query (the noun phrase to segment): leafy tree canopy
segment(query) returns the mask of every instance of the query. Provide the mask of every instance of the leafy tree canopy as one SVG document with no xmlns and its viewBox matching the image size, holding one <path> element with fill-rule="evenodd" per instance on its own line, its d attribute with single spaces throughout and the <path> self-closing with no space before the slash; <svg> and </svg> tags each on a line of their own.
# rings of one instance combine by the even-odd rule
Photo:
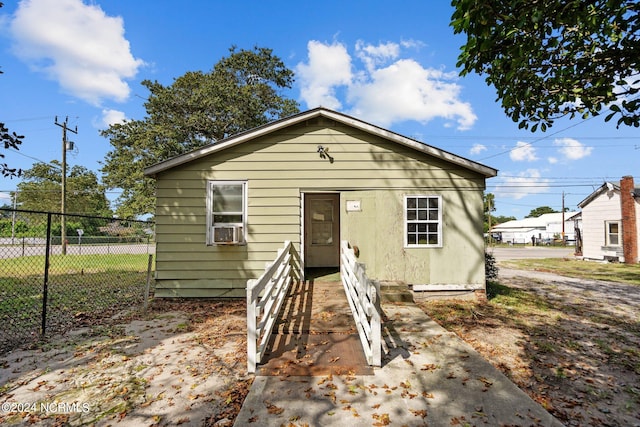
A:
<svg viewBox="0 0 640 427">
<path fill-rule="evenodd" d="M 61 206 L 61 163 L 54 159 L 50 164 L 40 163 L 34 164 L 32 168 L 24 171 L 22 181 L 17 186 L 18 200 L 21 209 L 40 211 L 60 212 Z M 99 182 L 95 173 L 82 166 L 74 166 L 70 169 L 66 182 L 66 212 L 99 216 L 111 216 L 111 212 L 104 188 Z"/>
<path fill-rule="evenodd" d="M 486 193 L 483 195 L 484 213 L 487 214 L 496 210 L 495 203 L 495 197 L 493 193 Z"/>
<path fill-rule="evenodd" d="M 632 0 L 451 0 L 455 10 L 450 21 L 455 33 L 466 33 L 467 43 L 462 46 L 457 66 L 462 67 L 462 76 L 474 72 L 485 75 L 487 84 L 493 85 L 507 115 L 519 124 L 520 128 L 540 129 L 544 132 L 558 117 L 579 115 L 584 118 L 600 114 L 603 107 L 610 109 L 606 121 L 617 115 L 617 125 L 640 126 L 640 2 Z"/>
<path fill-rule="evenodd" d="M 251 50 L 237 50 L 232 46 L 229 56 L 223 58 L 208 72 L 194 71 L 177 78 L 168 86 L 146 80 L 142 84 L 151 92 L 145 104 L 147 115 L 143 120 L 132 120 L 111 126 L 101 134 L 109 139 L 113 149 L 107 155 L 102 170 L 104 183 L 110 188 L 121 188 L 123 192 L 119 200 L 118 213 L 124 217 L 153 213 L 155 207 L 154 181 L 143 176 L 144 168 L 235 134 L 298 112 L 298 104 L 293 100 L 283 97 L 279 92 L 293 85 L 293 74 L 270 49 L 255 47 Z"/>
<path fill-rule="evenodd" d="M 552 208 L 548 206 L 543 206 L 532 209 L 530 212 L 525 218 L 531 218 L 538 217 L 544 214 L 552 213 L 556 213 L 559 211 L 557 211 Z"/>
</svg>

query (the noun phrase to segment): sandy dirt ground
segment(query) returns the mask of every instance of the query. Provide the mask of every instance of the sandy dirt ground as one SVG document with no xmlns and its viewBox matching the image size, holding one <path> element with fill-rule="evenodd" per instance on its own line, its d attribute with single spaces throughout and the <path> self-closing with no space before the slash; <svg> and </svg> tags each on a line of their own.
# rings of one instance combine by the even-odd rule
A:
<svg viewBox="0 0 640 427">
<path fill-rule="evenodd" d="M 231 426 L 253 381 L 246 373 L 246 310 L 244 302 L 191 301 L 187 302 L 155 301 L 149 313 L 127 313 L 103 323 L 86 319 L 88 325 L 30 349 L 17 350 L 0 356 L 0 424 L 5 425 L 61 426 L 65 425 L 128 426 Z M 444 326 L 456 332 L 527 393 L 566 425 L 623 426 L 640 426 L 640 289 L 629 285 L 564 278 L 543 273 L 501 270 L 500 282 L 510 288 L 528 292 L 537 307 L 525 316 L 506 308 L 486 303 L 462 302 L 448 305 L 447 311 L 457 304 L 454 323 Z"/>
<path fill-rule="evenodd" d="M 447 328 L 455 332 L 507 375 L 517 385 L 567 426 L 640 426 L 640 287 L 619 283 L 569 278 L 543 272 L 501 269 L 499 282 L 509 288 L 526 292 L 526 307 L 511 307 L 507 304 L 439 303 L 424 306 L 426 311 Z"/>
<path fill-rule="evenodd" d="M 156 301 L 148 314 L 128 314 L 110 322 L 72 331 L 34 349 L 14 351 L 0 358 L 0 422 L 4 425 L 42 425 L 153 426 L 176 425 L 191 426 L 214 425 L 231 425 L 251 383 L 251 379 L 246 376 L 246 311 L 244 302 L 196 302 L 170 303 Z"/>
</svg>

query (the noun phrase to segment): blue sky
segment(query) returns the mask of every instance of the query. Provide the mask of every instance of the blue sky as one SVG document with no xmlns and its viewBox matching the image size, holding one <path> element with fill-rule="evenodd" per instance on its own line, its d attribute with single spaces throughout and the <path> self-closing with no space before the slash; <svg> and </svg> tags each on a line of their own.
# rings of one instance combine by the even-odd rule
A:
<svg viewBox="0 0 640 427">
<path fill-rule="evenodd" d="M 498 169 L 499 176 L 488 180 L 488 191 L 496 194 L 496 215 L 523 217 L 536 207 L 545 205 L 561 210 L 563 192 L 566 206 L 575 211 L 577 204 L 605 181 L 618 181 L 623 175 L 633 175 L 639 182 L 640 130 L 633 128 L 616 129 L 614 122 L 604 123 L 603 118 L 560 120 L 545 133 L 521 130 L 504 113 L 495 99 L 495 90 L 485 84 L 482 76 L 459 77 L 455 64 L 464 36 L 454 35 L 449 23 L 452 9 L 447 0 L 391 2 L 383 1 L 243 1 L 187 0 L 180 2 L 164 0 L 39 0 L 7 1 L 0 11 L 0 94 L 0 121 L 26 138 L 19 151 L 3 151 L 8 165 L 28 169 L 36 162 L 62 159 L 61 128 L 54 124 L 68 117 L 71 129 L 77 127 L 78 135 L 69 134 L 76 148 L 66 156 L 70 166 L 81 165 L 99 173 L 100 163 L 111 148 L 108 140 L 100 136 L 98 131 L 119 120 L 143 118 L 146 89 L 139 84 L 144 79 L 156 80 L 167 85 L 187 71 L 208 70 L 234 46 L 247 49 L 258 46 L 271 48 L 296 74 L 296 84 L 286 95 L 299 101 L 302 110 L 323 105 Z M 0 178 L 0 204 L 10 203 L 8 192 L 15 190 L 18 179 Z M 115 190 L 107 194 L 112 201 L 119 193 Z"/>
</svg>

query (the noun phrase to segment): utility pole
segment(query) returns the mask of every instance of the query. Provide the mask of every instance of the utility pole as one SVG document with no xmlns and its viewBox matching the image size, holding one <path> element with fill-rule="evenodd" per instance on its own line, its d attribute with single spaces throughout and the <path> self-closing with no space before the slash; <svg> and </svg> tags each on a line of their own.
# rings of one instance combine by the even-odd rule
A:
<svg viewBox="0 0 640 427">
<path fill-rule="evenodd" d="M 18 191 L 16 188 L 16 190 L 13 194 L 13 203 L 12 220 L 11 241 L 11 245 L 14 245 L 15 233 L 16 214 L 17 204 Z"/>
<path fill-rule="evenodd" d="M 562 238 L 563 246 L 565 243 L 565 193 L 563 190 L 562 195 Z"/>
<path fill-rule="evenodd" d="M 492 224 L 491 217 L 492 208 L 491 203 L 491 198 L 487 196 L 488 210 L 488 238 L 489 244 L 492 244 L 493 237 L 492 236 L 491 228 Z"/>
<path fill-rule="evenodd" d="M 77 134 L 77 126 L 73 129 L 68 128 L 68 116 L 63 123 L 59 123 L 56 115 L 55 120 L 55 125 L 62 127 L 62 169 L 61 190 L 62 194 L 61 199 L 61 243 L 62 255 L 67 255 L 66 229 L 66 171 L 66 152 L 68 148 L 67 131 Z"/>
</svg>

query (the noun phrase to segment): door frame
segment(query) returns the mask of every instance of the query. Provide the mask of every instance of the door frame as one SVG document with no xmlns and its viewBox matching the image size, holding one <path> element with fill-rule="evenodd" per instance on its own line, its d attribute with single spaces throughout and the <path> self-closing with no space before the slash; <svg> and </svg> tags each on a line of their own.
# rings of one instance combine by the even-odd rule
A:
<svg viewBox="0 0 640 427">
<path fill-rule="evenodd" d="M 306 195 L 328 195 L 337 196 L 338 205 L 337 208 L 338 235 L 337 244 L 337 251 L 338 265 L 335 267 L 339 267 L 340 261 L 340 235 L 342 230 L 341 223 L 341 210 L 340 201 L 341 203 L 340 191 L 321 191 L 317 190 L 315 191 L 301 191 L 301 198 L 300 196 L 301 204 L 300 208 L 301 214 L 300 218 L 301 222 L 300 247 L 301 259 L 303 266 L 303 270 L 307 267 L 306 263 L 307 259 L 306 242 L 306 228 L 307 220 L 306 216 L 308 213 L 305 208 L 306 204 Z"/>
</svg>

